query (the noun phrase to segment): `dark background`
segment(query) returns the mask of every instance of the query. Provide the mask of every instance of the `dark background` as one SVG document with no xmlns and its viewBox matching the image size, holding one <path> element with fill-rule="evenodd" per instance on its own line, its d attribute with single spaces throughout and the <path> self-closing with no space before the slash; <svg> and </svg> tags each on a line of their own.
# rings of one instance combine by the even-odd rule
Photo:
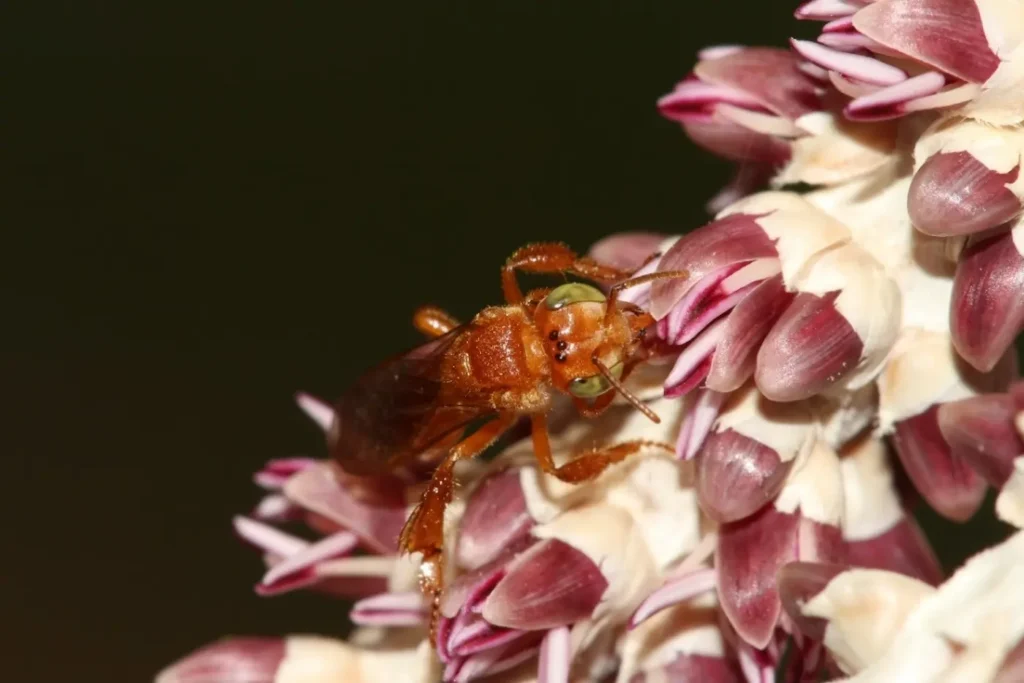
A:
<svg viewBox="0 0 1024 683">
<path fill-rule="evenodd" d="M 679 232 L 704 222 L 703 202 L 729 177 L 727 165 L 698 150 L 655 111 L 654 101 L 688 71 L 700 46 L 726 42 L 783 44 L 786 36 L 813 31 L 790 18 L 795 3 L 487 0 L 480 2 L 335 2 L 326 3 L 223 2 L 203 9 L 193 4 L 37 3 L 5 8 L 3 145 L 2 353 L 4 526 L 0 589 L 0 679 L 12 681 L 147 681 L 164 664 L 223 633 L 341 632 L 344 606 L 306 593 L 261 600 L 250 589 L 261 573 L 260 559 L 233 538 L 229 519 L 258 500 L 250 474 L 269 458 L 299 453 L 322 455 L 321 435 L 290 402 L 299 388 L 333 398 L 368 364 L 417 341 L 408 321 L 414 306 L 432 300 L 464 318 L 499 298 L 498 266 L 513 249 L 530 240 L 566 240 L 581 250 L 609 232 L 640 229 Z"/>
</svg>

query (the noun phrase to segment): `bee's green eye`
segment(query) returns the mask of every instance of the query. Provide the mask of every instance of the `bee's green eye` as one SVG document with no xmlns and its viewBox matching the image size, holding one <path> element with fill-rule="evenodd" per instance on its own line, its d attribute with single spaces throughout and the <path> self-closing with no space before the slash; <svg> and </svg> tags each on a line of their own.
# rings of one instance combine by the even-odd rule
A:
<svg viewBox="0 0 1024 683">
<path fill-rule="evenodd" d="M 605 295 L 595 287 L 582 283 L 568 283 L 560 286 L 551 291 L 545 300 L 546 307 L 551 310 L 557 310 L 567 305 L 582 302 L 602 302 L 606 301 Z"/>
<path fill-rule="evenodd" d="M 591 376 L 574 379 L 569 385 L 569 392 L 574 396 L 581 398 L 594 398 L 603 394 L 612 388 L 611 384 L 606 377 L 601 374 L 597 374 Z M 623 365 L 620 361 L 610 368 L 612 374 L 617 378 L 621 377 L 623 369 Z"/>
<path fill-rule="evenodd" d="M 581 398 L 594 398 L 606 392 L 610 387 L 610 385 L 604 376 L 599 374 L 584 378 L 578 378 L 572 381 L 569 385 L 569 390 L 572 395 Z"/>
</svg>

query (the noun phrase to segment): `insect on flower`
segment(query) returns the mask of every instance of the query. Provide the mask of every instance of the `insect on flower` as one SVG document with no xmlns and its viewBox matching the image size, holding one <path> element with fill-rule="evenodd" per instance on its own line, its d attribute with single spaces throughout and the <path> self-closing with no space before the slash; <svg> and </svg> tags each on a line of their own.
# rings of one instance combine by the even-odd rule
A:
<svg viewBox="0 0 1024 683">
<path fill-rule="evenodd" d="M 552 458 L 546 418 L 555 392 L 568 393 L 583 416 L 595 416 L 608 407 L 618 392 L 654 422 L 660 419 L 621 384 L 653 352 L 644 335 L 655 320 L 644 310 L 617 298 L 624 289 L 658 279 L 687 277 L 683 271 L 661 272 L 628 279 L 631 273 L 578 256 L 562 243 L 540 243 L 521 248 L 508 259 L 501 274 L 505 305 L 486 308 L 463 326 L 448 314 L 432 306 L 419 308 L 414 317 L 415 327 L 434 340 L 408 353 L 392 359 L 363 374 L 338 402 L 328 439 L 331 456 L 344 471 L 355 476 L 378 476 L 404 470 L 433 470 L 432 478 L 400 537 L 402 551 L 422 553 L 421 580 L 423 589 L 436 600 L 442 588 L 443 513 L 453 494 L 453 468 L 458 461 L 477 456 L 522 417 L 530 418 L 534 453 L 542 470 L 566 482 L 583 482 L 647 444 L 637 441 L 593 449 L 558 467 Z M 575 282 L 523 294 L 516 280 L 517 271 L 540 274 L 568 273 L 611 285 L 608 295 L 591 285 Z M 488 421 L 467 435 L 468 427 L 484 418 Z"/>
</svg>

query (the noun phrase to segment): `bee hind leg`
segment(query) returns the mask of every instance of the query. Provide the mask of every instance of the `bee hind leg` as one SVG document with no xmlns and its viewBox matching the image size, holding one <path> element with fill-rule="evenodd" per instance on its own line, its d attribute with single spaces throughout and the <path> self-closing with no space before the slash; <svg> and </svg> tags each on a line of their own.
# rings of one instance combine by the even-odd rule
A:
<svg viewBox="0 0 1024 683">
<path fill-rule="evenodd" d="M 444 577 L 444 513 L 453 496 L 454 486 L 454 467 L 458 461 L 476 456 L 483 451 L 515 423 L 517 414 L 509 413 L 500 415 L 454 446 L 446 457 L 435 470 L 419 503 L 408 519 L 399 538 L 399 548 L 406 553 L 422 553 L 419 577 L 421 588 L 432 604 L 431 617 L 431 634 L 435 631 L 440 596 L 443 589 Z"/>
</svg>

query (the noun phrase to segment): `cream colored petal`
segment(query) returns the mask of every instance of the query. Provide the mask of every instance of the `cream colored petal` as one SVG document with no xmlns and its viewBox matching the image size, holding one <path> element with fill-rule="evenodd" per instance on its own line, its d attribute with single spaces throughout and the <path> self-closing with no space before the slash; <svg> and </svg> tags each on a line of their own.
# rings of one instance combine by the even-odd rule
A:
<svg viewBox="0 0 1024 683">
<path fill-rule="evenodd" d="M 616 681 L 620 683 L 628 682 L 634 674 L 647 670 L 652 671 L 668 665 L 681 654 L 720 657 L 725 655 L 725 642 L 719 627 L 717 604 L 714 593 L 706 593 L 690 601 L 662 611 L 623 635 L 619 643 L 620 666 Z"/>
<path fill-rule="evenodd" d="M 1014 468 L 1009 480 L 1005 483 L 1001 492 L 996 501 L 996 514 L 1002 520 L 1019 528 L 1024 528 L 1024 455 L 1014 459 Z"/>
<path fill-rule="evenodd" d="M 824 252 L 815 260 L 794 285 L 797 291 L 823 296 L 838 292 L 833 306 L 849 323 L 863 344 L 862 358 L 857 367 L 843 379 L 842 388 L 855 389 L 865 385 L 876 377 L 897 336 L 902 312 L 901 294 L 896 284 L 885 272 L 881 264 L 857 245 L 849 243 Z"/>
<path fill-rule="evenodd" d="M 342 641 L 310 636 L 293 636 L 288 639 L 285 656 L 278 670 L 275 683 L 377 683 L 381 681 L 408 681 L 412 683 L 431 683 L 439 678 L 439 672 L 435 667 L 433 652 L 426 641 L 416 647 L 378 650 L 361 648 Z"/>
<path fill-rule="evenodd" d="M 912 680 L 927 683 L 954 681 L 991 681 L 1006 656 L 1024 635 L 1024 533 L 1018 532 L 1008 540 L 973 557 L 935 592 L 921 602 L 907 618 L 883 656 L 851 680 L 857 683 L 880 683 L 884 681 Z"/>
<path fill-rule="evenodd" d="M 565 483 L 539 472 L 532 457 L 532 444 L 527 440 L 510 448 L 498 461 L 500 467 L 512 461 L 526 465 L 520 472 L 520 480 L 529 512 L 534 519 L 544 522 L 554 519 L 561 511 L 606 497 L 610 489 L 623 486 L 630 488 L 656 486 L 665 487 L 659 495 L 677 499 L 672 505 L 686 506 L 690 495 L 683 491 L 692 485 L 692 464 L 673 461 L 674 475 L 655 482 L 643 469 L 633 470 L 634 462 L 663 459 L 671 454 L 689 403 L 676 399 L 662 399 L 648 403 L 663 421 L 657 425 L 631 406 L 614 407 L 595 420 L 576 420 L 561 433 L 552 435 L 551 444 L 556 463 L 564 463 L 588 449 L 637 440 L 659 442 L 665 447 L 644 447 L 621 464 L 611 466 L 595 480 L 579 485 Z"/>
<path fill-rule="evenodd" d="M 855 243 L 874 257 L 891 276 L 912 260 L 914 230 L 907 212 L 907 200 L 911 179 L 907 169 L 900 165 L 888 165 L 873 173 L 833 187 L 816 190 L 805 195 L 807 201 L 845 226 Z"/>
<path fill-rule="evenodd" d="M 1019 45 L 1004 57 L 999 66 L 982 88 L 981 93 L 965 104 L 959 113 L 995 125 L 1016 125 L 1024 121 L 1024 99 L 1019 95 L 1024 85 L 1024 45 Z"/>
<path fill-rule="evenodd" d="M 878 404 L 878 393 L 875 384 L 869 384 L 856 390 L 840 392 L 833 395 L 814 397 L 808 401 L 812 412 L 819 425 L 820 437 L 834 449 L 840 449 L 874 423 L 877 412 Z"/>
<path fill-rule="evenodd" d="M 996 71 L 983 86 L 982 93 L 964 107 L 963 113 L 986 122 L 999 125 L 1008 125 L 1018 123 L 1024 118 L 1024 98 L 1020 94 L 1024 85 L 1024 5 L 1018 0 L 974 0 L 979 10 L 985 35 L 989 46 L 1002 60 Z"/>
<path fill-rule="evenodd" d="M 947 334 L 911 328 L 903 331 L 882 374 L 878 377 L 879 401 L 878 433 L 887 434 L 895 423 L 922 413 L 932 405 L 968 397 L 989 391 L 997 390 L 1011 369 L 1011 363 L 1005 362 L 990 374 L 983 374 L 961 362 Z"/>
<path fill-rule="evenodd" d="M 919 138 L 914 149 L 915 171 L 932 156 L 939 153 L 969 152 L 989 169 L 1000 174 L 1008 173 L 1020 164 L 1024 145 L 1024 130 L 1019 126 L 998 126 L 950 115 L 935 121 Z"/>
<path fill-rule="evenodd" d="M 637 530 L 630 515 L 626 511 L 611 505 L 592 504 L 565 512 L 551 522 L 535 527 L 532 533 L 539 539 L 554 538 L 565 542 L 583 553 L 597 565 L 608 582 L 608 586 L 591 618 L 577 623 L 571 630 L 572 652 L 581 652 L 601 637 L 607 637 L 609 630 L 621 627 L 644 598 L 660 584 L 662 577 L 643 537 Z"/>
<path fill-rule="evenodd" d="M 718 214 L 718 218 L 737 213 L 760 215 L 756 222 L 774 242 L 781 263 L 783 278 L 788 288 L 792 288 L 811 259 L 816 255 L 833 246 L 851 240 L 849 230 L 844 224 L 819 210 L 798 194 L 789 192 L 761 192 L 736 202 Z"/>
<path fill-rule="evenodd" d="M 905 516 L 893 485 L 893 473 L 883 441 L 867 437 L 842 453 L 841 466 L 844 490 L 844 512 L 843 535 L 847 541 L 856 541 L 874 538 L 889 530 Z"/>
<path fill-rule="evenodd" d="M 839 459 L 836 454 L 824 441 L 818 439 L 803 465 L 791 472 L 788 480 L 773 505 L 782 512 L 794 513 L 798 510 L 805 517 L 819 523 L 837 526 L 841 526 L 844 505 L 843 496 L 843 482 Z"/>
<path fill-rule="evenodd" d="M 892 644 L 893 639 L 908 616 L 934 589 L 922 582 L 896 573 L 879 570 L 854 569 L 840 574 L 830 582 L 823 591 L 806 603 L 802 610 L 805 615 L 828 620 L 824 643 L 845 673 L 854 673 L 880 660 Z"/>
<path fill-rule="evenodd" d="M 773 184 L 807 183 L 813 185 L 831 185 L 844 182 L 877 170 L 895 159 L 896 135 L 897 127 L 896 122 L 873 122 L 868 124 L 853 122 L 828 111 L 808 113 L 797 120 L 796 125 L 811 134 L 792 141 L 792 159 L 775 178 Z"/>
<path fill-rule="evenodd" d="M 913 327 L 936 332 L 947 332 L 949 328 L 949 311 L 955 273 L 955 261 L 948 257 L 949 239 L 932 237 L 911 229 L 911 258 L 898 269 L 891 271 L 897 281 L 903 298 L 902 315 L 903 328 Z"/>
<path fill-rule="evenodd" d="M 814 444 L 816 431 L 816 423 L 811 404 L 807 402 L 792 402 L 782 403 L 770 401 L 760 394 L 753 382 L 748 382 L 745 386 L 731 394 L 724 405 L 713 430 L 720 432 L 729 429 L 774 449 L 784 463 L 795 459 L 798 466 L 810 451 Z"/>
</svg>

